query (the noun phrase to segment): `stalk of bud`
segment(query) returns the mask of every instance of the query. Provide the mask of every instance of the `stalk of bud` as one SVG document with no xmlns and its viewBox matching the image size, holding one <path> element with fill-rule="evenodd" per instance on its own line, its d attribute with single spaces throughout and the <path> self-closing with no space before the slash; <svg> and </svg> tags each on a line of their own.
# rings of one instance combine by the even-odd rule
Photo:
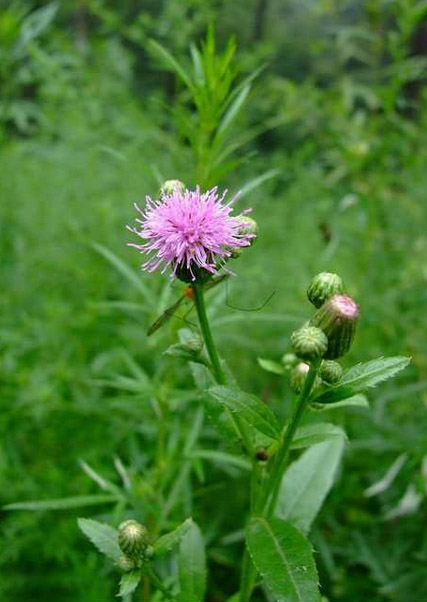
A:
<svg viewBox="0 0 427 602">
<path fill-rule="evenodd" d="M 359 316 L 359 308 L 355 301 L 349 297 L 344 295 L 335 295 L 326 301 L 317 311 L 310 322 L 311 325 L 321 329 L 327 337 L 328 342 L 327 349 L 324 357 L 328 359 L 335 359 L 343 356 L 349 349 L 354 338 L 357 323 Z"/>
<path fill-rule="evenodd" d="M 343 293 L 343 281 L 337 274 L 325 272 L 322 272 L 315 276 L 311 282 L 307 291 L 307 295 L 310 302 L 317 308 L 321 307 L 325 301 L 335 295 Z"/>
<path fill-rule="evenodd" d="M 343 370 L 339 363 L 338 363 L 333 360 L 323 360 L 321 365 L 320 372 L 320 376 L 322 380 L 326 382 L 331 384 L 335 383 L 339 381 L 342 375 Z"/>
<path fill-rule="evenodd" d="M 290 375 L 290 387 L 296 394 L 300 394 L 303 388 L 310 366 L 306 362 L 301 362 L 292 368 Z M 319 388 L 321 385 L 321 380 L 317 377 L 314 382 L 312 392 Z"/>
<path fill-rule="evenodd" d="M 295 354 L 300 358 L 309 361 L 322 358 L 324 355 L 328 347 L 328 340 L 322 329 L 309 325 L 301 328 L 293 332 L 291 336 L 291 341 Z"/>
<path fill-rule="evenodd" d="M 160 198 L 166 195 L 172 195 L 175 191 L 182 192 L 185 190 L 185 185 L 181 181 L 177 180 L 166 180 L 161 186 L 159 192 L 159 196 Z"/>
<path fill-rule="evenodd" d="M 126 520 L 119 525 L 118 532 L 118 543 L 120 548 L 126 557 L 132 560 L 139 560 L 149 545 L 149 541 L 148 532 L 145 526 L 135 520 Z"/>
</svg>

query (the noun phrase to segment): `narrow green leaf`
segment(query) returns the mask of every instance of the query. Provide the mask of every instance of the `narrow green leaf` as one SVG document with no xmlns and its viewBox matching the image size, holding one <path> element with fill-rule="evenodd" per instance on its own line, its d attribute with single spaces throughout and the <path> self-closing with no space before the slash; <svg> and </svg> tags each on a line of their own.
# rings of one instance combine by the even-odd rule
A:
<svg viewBox="0 0 427 602">
<path fill-rule="evenodd" d="M 66 498 L 21 502 L 9 504 L 3 507 L 3 510 L 28 510 L 32 511 L 49 510 L 63 510 L 83 507 L 85 506 L 100 505 L 118 501 L 117 496 L 108 494 L 101 494 L 97 495 L 78 496 Z"/>
<path fill-rule="evenodd" d="M 193 520 L 190 518 L 188 518 L 174 530 L 160 537 L 153 545 L 154 551 L 156 557 L 161 556 L 171 551 L 181 540 L 188 531 L 193 524 Z"/>
<path fill-rule="evenodd" d="M 328 389 L 313 399 L 314 403 L 333 403 L 353 396 L 375 386 L 380 383 L 394 376 L 408 365 L 410 358 L 402 357 L 390 357 L 388 358 L 379 358 L 365 363 L 361 363 L 346 371 L 339 382 L 335 385 L 328 387 Z"/>
<path fill-rule="evenodd" d="M 240 200 L 247 194 L 261 185 L 265 182 L 275 177 L 280 173 L 279 169 L 274 168 L 264 173 L 259 176 L 252 179 L 243 186 L 239 191 L 238 200 Z"/>
<path fill-rule="evenodd" d="M 21 28 L 19 44 L 23 46 L 35 39 L 47 29 L 53 20 L 60 5 L 56 2 L 52 2 L 30 13 L 25 19 Z"/>
<path fill-rule="evenodd" d="M 279 436 L 280 428 L 276 417 L 264 402 L 256 397 L 248 394 L 240 390 L 220 386 L 210 388 L 208 392 L 215 400 L 229 408 L 230 411 L 238 413 L 240 417 L 257 430 L 269 437 L 275 439 Z"/>
<path fill-rule="evenodd" d="M 273 373 L 279 375 L 283 375 L 285 371 L 285 367 L 281 364 L 272 360 L 258 357 L 257 360 L 261 368 L 268 372 Z"/>
<path fill-rule="evenodd" d="M 118 534 L 117 530 L 107 524 L 96 521 L 92 519 L 80 518 L 78 520 L 78 525 L 80 529 L 99 551 L 104 554 L 116 563 L 120 560 L 122 553 L 118 544 Z"/>
<path fill-rule="evenodd" d="M 116 596 L 123 597 L 127 596 L 133 593 L 136 589 L 141 579 L 141 572 L 138 568 L 123 574 L 120 581 L 120 586 L 119 592 Z"/>
<path fill-rule="evenodd" d="M 276 511 L 276 515 L 283 519 L 289 520 L 294 524 L 304 533 L 308 533 L 312 523 L 332 486 L 344 449 L 344 438 L 336 436 L 331 440 L 312 446 L 301 455 L 285 472 L 281 485 Z"/>
<path fill-rule="evenodd" d="M 114 253 L 99 243 L 92 243 L 92 247 L 101 255 L 140 293 L 142 294 L 146 303 L 151 307 L 153 306 L 154 302 L 153 293 L 143 282 L 142 278 Z"/>
<path fill-rule="evenodd" d="M 319 423 L 301 427 L 296 431 L 295 436 L 292 442 L 291 449 L 297 449 L 311 446 L 336 437 L 346 438 L 346 434 L 340 427 L 330 423 Z"/>
<path fill-rule="evenodd" d="M 199 528 L 193 521 L 190 527 L 180 541 L 178 562 L 179 566 L 179 579 L 180 587 L 179 602 L 203 602 L 205 594 L 206 584 L 206 567 L 205 548 L 203 538 Z"/>
<path fill-rule="evenodd" d="M 198 450 L 191 453 L 190 458 L 196 458 L 205 459 L 215 463 L 233 466 L 240 469 L 245 470 L 251 470 L 251 463 L 246 459 L 242 457 L 233 455 L 225 452 L 214 450 Z"/>
<path fill-rule="evenodd" d="M 158 56 L 169 70 L 175 73 L 184 83 L 190 90 L 193 90 L 194 86 L 189 76 L 184 69 L 167 49 L 157 42 L 152 39 L 148 41 L 148 49 Z"/>
<path fill-rule="evenodd" d="M 264 518 L 254 518 L 250 521 L 247 531 L 247 545 L 255 566 L 278 602 L 320 602 L 321 598 L 318 588 L 318 578 L 312 551 L 310 544 L 300 531 L 289 522 L 275 518 L 268 520 Z"/>
<path fill-rule="evenodd" d="M 234 120 L 237 116 L 241 109 L 249 93 L 251 88 L 250 84 L 243 87 L 230 106 L 221 120 L 219 124 L 217 132 L 217 136 L 222 135 L 231 125 Z"/>
</svg>

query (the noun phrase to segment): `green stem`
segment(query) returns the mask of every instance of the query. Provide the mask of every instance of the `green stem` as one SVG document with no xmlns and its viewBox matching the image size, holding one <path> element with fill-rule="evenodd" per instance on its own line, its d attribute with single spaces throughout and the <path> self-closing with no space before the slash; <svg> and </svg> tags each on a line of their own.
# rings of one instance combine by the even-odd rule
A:
<svg viewBox="0 0 427 602">
<path fill-rule="evenodd" d="M 320 367 L 321 360 L 316 360 L 310 363 L 310 368 L 304 383 L 304 386 L 299 396 L 288 424 L 282 435 L 278 450 L 273 465 L 269 480 L 267 484 L 264 511 L 264 516 L 270 516 L 273 512 L 276 505 L 282 479 L 286 466 L 290 447 L 298 425 L 308 405 L 310 394 Z"/>
<path fill-rule="evenodd" d="M 203 290 L 203 286 L 199 284 L 195 283 L 192 286 L 194 293 L 194 300 L 203 337 L 208 355 L 210 359 L 214 376 L 217 383 L 222 385 L 226 383 L 226 378 L 221 366 L 220 360 L 213 338 L 207 316 Z"/>
<path fill-rule="evenodd" d="M 214 341 L 207 316 L 204 296 L 203 285 L 195 283 L 192 285 L 194 292 L 194 300 L 202 333 L 208 355 L 210 359 L 213 375 L 217 383 L 221 385 L 225 385 L 227 381 L 226 376 L 222 368 L 221 363 Z M 242 442 L 252 461 L 254 461 L 256 451 L 253 445 L 249 430 L 243 420 L 236 414 L 229 412 L 230 417 Z"/>
<path fill-rule="evenodd" d="M 210 359 L 213 374 L 215 379 L 218 384 L 222 385 L 226 384 L 226 377 L 222 368 L 220 360 L 213 338 L 207 316 L 203 289 L 202 285 L 195 283 L 192 285 L 194 292 L 194 300 L 203 337 L 208 355 Z M 256 453 L 249 430 L 243 420 L 237 415 L 230 412 L 229 415 L 253 463 L 253 476 L 252 487 L 259 476 L 257 468 Z M 242 566 L 242 576 L 240 592 L 240 598 L 242 602 L 247 602 L 251 593 L 256 575 L 255 568 L 250 558 L 246 549 L 245 550 Z M 251 511 L 254 511 L 258 500 L 254 501 L 257 496 L 251 496 L 252 500 L 251 505 Z M 241 596 L 247 596 L 247 600 Z"/>
<path fill-rule="evenodd" d="M 321 360 L 316 360 L 311 363 L 310 368 L 301 393 L 297 399 L 294 409 L 287 427 L 283 431 L 271 473 L 266 485 L 264 497 L 261 501 L 257 502 L 255 494 L 251 510 L 251 515 L 256 516 L 260 510 L 264 516 L 270 516 L 273 512 L 275 508 L 283 475 L 286 468 L 289 451 L 295 432 L 308 404 L 311 391 L 320 368 Z M 249 602 L 254 586 L 257 573 L 246 548 L 243 559 L 239 600 L 242 602 Z"/>
<path fill-rule="evenodd" d="M 160 578 L 155 570 L 150 563 L 145 568 L 146 573 L 152 582 L 155 587 L 164 595 L 165 595 L 168 602 L 173 602 L 175 599 L 170 590 L 165 586 L 163 584 Z"/>
</svg>

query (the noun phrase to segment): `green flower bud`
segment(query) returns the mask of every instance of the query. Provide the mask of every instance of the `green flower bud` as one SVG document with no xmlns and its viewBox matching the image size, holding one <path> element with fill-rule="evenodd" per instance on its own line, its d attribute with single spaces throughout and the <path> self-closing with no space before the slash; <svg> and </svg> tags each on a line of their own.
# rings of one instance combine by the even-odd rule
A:
<svg viewBox="0 0 427 602">
<path fill-rule="evenodd" d="M 333 296 L 343 292 L 343 283 L 341 278 L 337 274 L 322 272 L 314 277 L 307 291 L 307 295 L 310 302 L 317 308 L 321 307 L 326 300 Z"/>
<path fill-rule="evenodd" d="M 321 358 L 325 353 L 328 347 L 328 339 L 322 330 L 316 327 L 308 325 L 310 326 L 305 326 L 293 332 L 291 336 L 291 341 L 295 354 L 300 358 L 308 361 Z"/>
<path fill-rule="evenodd" d="M 159 196 L 160 198 L 164 196 L 165 195 L 170 195 L 174 193 L 176 189 L 180 192 L 184 191 L 185 187 L 185 186 L 181 181 L 177 180 L 166 180 L 161 186 L 159 192 Z"/>
<path fill-rule="evenodd" d="M 294 367 L 292 369 L 290 373 L 290 387 L 296 394 L 300 394 L 303 388 L 305 380 L 307 376 L 310 366 L 304 362 L 300 362 Z M 317 376 L 313 385 L 312 392 L 318 390 L 321 385 L 321 381 Z"/>
<path fill-rule="evenodd" d="M 321 379 L 326 382 L 332 384 L 337 382 L 340 380 L 343 371 L 341 366 L 336 362 L 332 360 L 323 360 L 321 365 L 320 372 Z"/>
<path fill-rule="evenodd" d="M 123 553 L 129 558 L 135 560 L 139 560 L 146 550 L 149 544 L 148 532 L 145 526 L 135 520 L 126 520 L 119 525 L 118 532 L 118 540 L 119 546 Z"/>
<path fill-rule="evenodd" d="M 298 363 L 298 359 L 296 355 L 293 353 L 285 353 L 281 359 L 281 363 L 284 365 L 285 369 L 289 370 L 293 367 Z"/>
<path fill-rule="evenodd" d="M 134 569 L 137 565 L 135 561 L 131 558 L 125 555 L 121 556 L 117 563 L 120 568 L 121 569 L 126 572 L 128 572 Z"/>
<path fill-rule="evenodd" d="M 343 356 L 349 349 L 354 338 L 357 323 L 359 316 L 359 308 L 355 301 L 348 296 L 340 295 L 337 295 L 327 300 L 317 311 L 310 322 L 310 324 L 322 330 L 327 337 L 328 343 L 327 350 L 324 357 L 328 359 L 335 359 Z"/>
<path fill-rule="evenodd" d="M 249 234 L 252 235 L 249 246 L 252 246 L 256 240 L 258 236 L 258 225 L 256 221 L 252 218 L 244 214 L 239 215 L 235 218 L 241 222 L 238 232 L 241 235 L 245 235 Z M 227 248 L 231 253 L 230 259 L 236 259 L 240 257 L 244 251 L 248 246 L 243 247 L 238 247 L 234 248 L 228 247 Z"/>
</svg>

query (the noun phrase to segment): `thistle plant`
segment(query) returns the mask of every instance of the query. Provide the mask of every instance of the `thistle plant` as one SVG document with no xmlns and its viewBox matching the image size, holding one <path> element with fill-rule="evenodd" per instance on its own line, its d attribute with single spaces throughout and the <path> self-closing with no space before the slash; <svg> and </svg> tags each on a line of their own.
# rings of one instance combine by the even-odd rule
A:
<svg viewBox="0 0 427 602">
<path fill-rule="evenodd" d="M 136 226 L 129 227 L 144 243 L 130 243 L 144 255 L 143 270 L 169 272 L 171 278 L 184 281 L 197 313 L 202 344 L 182 331 L 172 353 L 207 372 L 201 386 L 210 418 L 227 445 L 236 440 L 234 457 L 236 462 L 245 457 L 252 474 L 247 493 L 247 516 L 241 518 L 246 541 L 241 562 L 240 588 L 230 599 L 234 602 L 250 602 L 256 588 L 267 588 L 273 599 L 288 602 L 321 602 L 321 593 L 312 546 L 308 538 L 310 527 L 330 488 L 343 451 L 346 437 L 344 431 L 331 423 L 301 424 L 307 414 L 353 405 L 368 405 L 362 392 L 394 375 L 406 366 L 408 359 L 399 357 L 377 359 L 345 369 L 338 362 L 352 346 L 360 312 L 359 305 L 345 293 L 341 278 L 334 274 L 319 274 L 308 287 L 308 297 L 316 309 L 308 321 L 291 334 L 291 347 L 278 365 L 297 395 L 287 420 L 282 424 L 274 412 L 259 398 L 240 389 L 217 348 L 206 310 L 205 293 L 215 280 L 221 282 L 221 272 L 229 271 L 229 263 L 250 247 L 257 234 L 256 222 L 245 213 L 235 216 L 232 211 L 233 199 L 226 203 L 216 188 L 206 191 L 186 189 L 179 181 L 164 184 L 156 200 L 147 197 L 145 209 L 137 208 Z M 205 596 L 206 576 L 204 541 L 202 533 L 191 517 L 183 517 L 184 521 L 173 530 L 152 538 L 149 527 L 133 519 L 125 521 L 117 528 L 88 519 L 80 519 L 80 527 L 101 552 L 113 559 L 122 572 L 120 595 L 126 598 L 135 591 L 141 579 L 148 580 L 156 593 L 152 599 L 168 601 L 202 602 Z M 173 569 L 166 573 L 160 557 L 174 552 L 178 548 L 178 579 Z M 307 448 L 294 462 L 289 461 L 293 450 Z"/>
</svg>

